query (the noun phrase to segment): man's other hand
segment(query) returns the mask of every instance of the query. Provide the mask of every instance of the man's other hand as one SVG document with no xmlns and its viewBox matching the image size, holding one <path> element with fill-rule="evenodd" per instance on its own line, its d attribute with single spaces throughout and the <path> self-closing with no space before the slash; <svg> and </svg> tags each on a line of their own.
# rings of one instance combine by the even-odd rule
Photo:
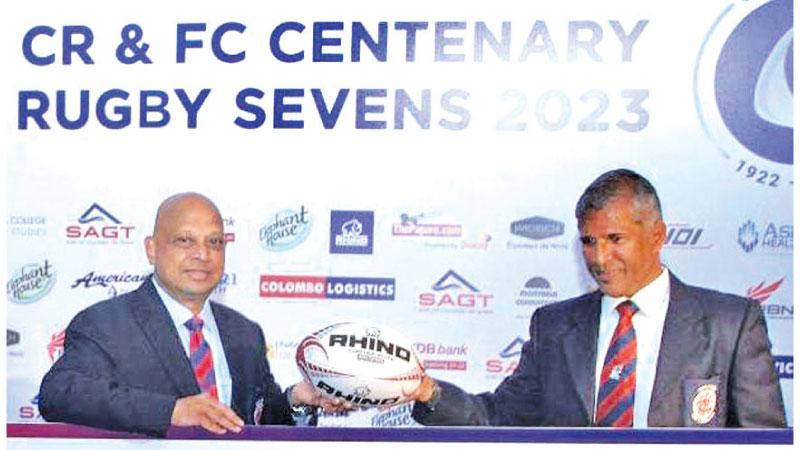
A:
<svg viewBox="0 0 800 450">
<path fill-rule="evenodd" d="M 218 434 L 223 434 L 229 431 L 239 433 L 244 425 L 244 421 L 228 406 L 212 398 L 206 394 L 199 394 L 178 399 L 174 407 L 171 418 L 171 424 L 178 426 L 199 426 L 211 432 Z"/>
</svg>

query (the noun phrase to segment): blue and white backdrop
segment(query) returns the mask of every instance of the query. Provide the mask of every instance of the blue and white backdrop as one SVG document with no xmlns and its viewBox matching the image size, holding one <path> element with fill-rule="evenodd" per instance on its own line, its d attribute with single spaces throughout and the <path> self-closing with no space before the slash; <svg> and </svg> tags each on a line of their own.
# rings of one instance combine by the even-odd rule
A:
<svg viewBox="0 0 800 450">
<path fill-rule="evenodd" d="M 660 192 L 670 233 L 662 262 L 685 281 L 749 297 L 760 303 L 766 316 L 790 421 L 793 415 L 793 215 L 793 6 L 790 0 L 675 2 L 601 2 L 574 0 L 553 4 L 524 4 L 503 0 L 489 3 L 397 2 L 370 9 L 334 2 L 303 2 L 260 8 L 237 2 L 177 6 L 169 2 L 139 2 L 132 8 L 39 1 L 5 17 L 2 43 L 5 62 L 3 123 L 7 170 L 7 415 L 10 422 L 40 422 L 36 397 L 41 377 L 63 350 L 63 329 L 78 311 L 106 298 L 135 288 L 150 270 L 142 248 L 160 201 L 172 193 L 191 190 L 209 195 L 222 209 L 229 243 L 225 277 L 213 297 L 261 323 L 267 337 L 271 367 L 284 387 L 301 379 L 294 362 L 294 347 L 305 334 L 337 321 L 366 319 L 392 326 L 411 337 L 430 374 L 473 391 L 492 390 L 515 366 L 534 309 L 595 289 L 580 256 L 572 207 L 585 186 L 604 170 L 626 166 L 646 175 Z M 414 426 L 405 406 L 321 419 L 331 426 Z"/>
</svg>

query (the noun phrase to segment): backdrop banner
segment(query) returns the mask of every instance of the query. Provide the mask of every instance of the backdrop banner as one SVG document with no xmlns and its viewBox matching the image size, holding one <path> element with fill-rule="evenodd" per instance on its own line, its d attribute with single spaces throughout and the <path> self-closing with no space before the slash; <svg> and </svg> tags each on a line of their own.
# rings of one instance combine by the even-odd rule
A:
<svg viewBox="0 0 800 450">
<path fill-rule="evenodd" d="M 7 188 L 7 421 L 42 422 L 36 402 L 40 379 L 63 351 L 64 329 L 77 312 L 99 301 L 135 289 L 150 272 L 142 241 L 151 233 L 158 204 L 173 192 L 198 191 L 215 200 L 223 215 L 228 243 L 225 275 L 212 297 L 258 322 L 266 334 L 270 366 L 282 387 L 300 381 L 294 350 L 303 336 L 336 322 L 367 320 L 394 328 L 411 339 L 429 374 L 475 392 L 493 390 L 516 366 L 534 309 L 596 289 L 583 263 L 573 208 L 580 194 L 593 179 L 607 170 L 626 166 L 648 177 L 660 194 L 668 229 L 662 263 L 685 282 L 750 298 L 764 309 L 790 423 L 793 416 L 793 4 L 791 0 L 711 0 L 690 3 L 570 0 L 556 3 L 403 1 L 369 8 L 357 3 L 310 1 L 257 5 L 250 1 L 82 5 L 50 0 L 18 5 L 1 20 L 6 67 L 2 91 Z M 322 416 L 319 425 L 335 427 L 413 427 L 409 404 L 386 410 Z"/>
</svg>

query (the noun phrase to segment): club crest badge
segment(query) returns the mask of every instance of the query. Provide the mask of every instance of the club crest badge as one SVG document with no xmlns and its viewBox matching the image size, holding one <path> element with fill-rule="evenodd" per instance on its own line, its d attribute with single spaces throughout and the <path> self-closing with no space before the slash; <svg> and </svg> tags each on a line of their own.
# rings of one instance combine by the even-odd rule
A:
<svg viewBox="0 0 800 450">
<path fill-rule="evenodd" d="M 264 406 L 264 400 L 263 398 L 259 398 L 256 402 L 253 415 L 253 423 L 257 425 L 260 424 Z"/>
<path fill-rule="evenodd" d="M 717 411 L 717 403 L 718 393 L 717 386 L 712 384 L 706 384 L 697 388 L 692 396 L 691 405 L 691 418 L 694 423 L 700 425 L 708 424 L 715 416 Z"/>
</svg>

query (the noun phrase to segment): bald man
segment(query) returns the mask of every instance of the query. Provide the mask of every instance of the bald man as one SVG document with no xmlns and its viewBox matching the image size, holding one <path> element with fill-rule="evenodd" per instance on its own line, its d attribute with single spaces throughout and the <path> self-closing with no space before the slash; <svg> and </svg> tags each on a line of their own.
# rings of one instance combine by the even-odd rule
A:
<svg viewBox="0 0 800 450">
<path fill-rule="evenodd" d="M 264 336 L 259 326 L 232 309 L 208 300 L 224 273 L 225 245 L 222 217 L 212 201 L 197 193 L 181 193 L 164 200 L 157 212 L 153 234 L 145 239 L 145 251 L 155 272 L 137 290 L 96 304 L 80 312 L 67 327 L 64 353 L 44 377 L 40 388 L 39 409 L 45 420 L 73 423 L 164 437 L 170 426 L 200 426 L 214 433 L 239 432 L 245 424 L 294 424 L 290 407 L 300 405 L 337 407 L 324 401 L 307 382 L 298 383 L 283 392 L 273 379 L 266 357 Z"/>
</svg>

